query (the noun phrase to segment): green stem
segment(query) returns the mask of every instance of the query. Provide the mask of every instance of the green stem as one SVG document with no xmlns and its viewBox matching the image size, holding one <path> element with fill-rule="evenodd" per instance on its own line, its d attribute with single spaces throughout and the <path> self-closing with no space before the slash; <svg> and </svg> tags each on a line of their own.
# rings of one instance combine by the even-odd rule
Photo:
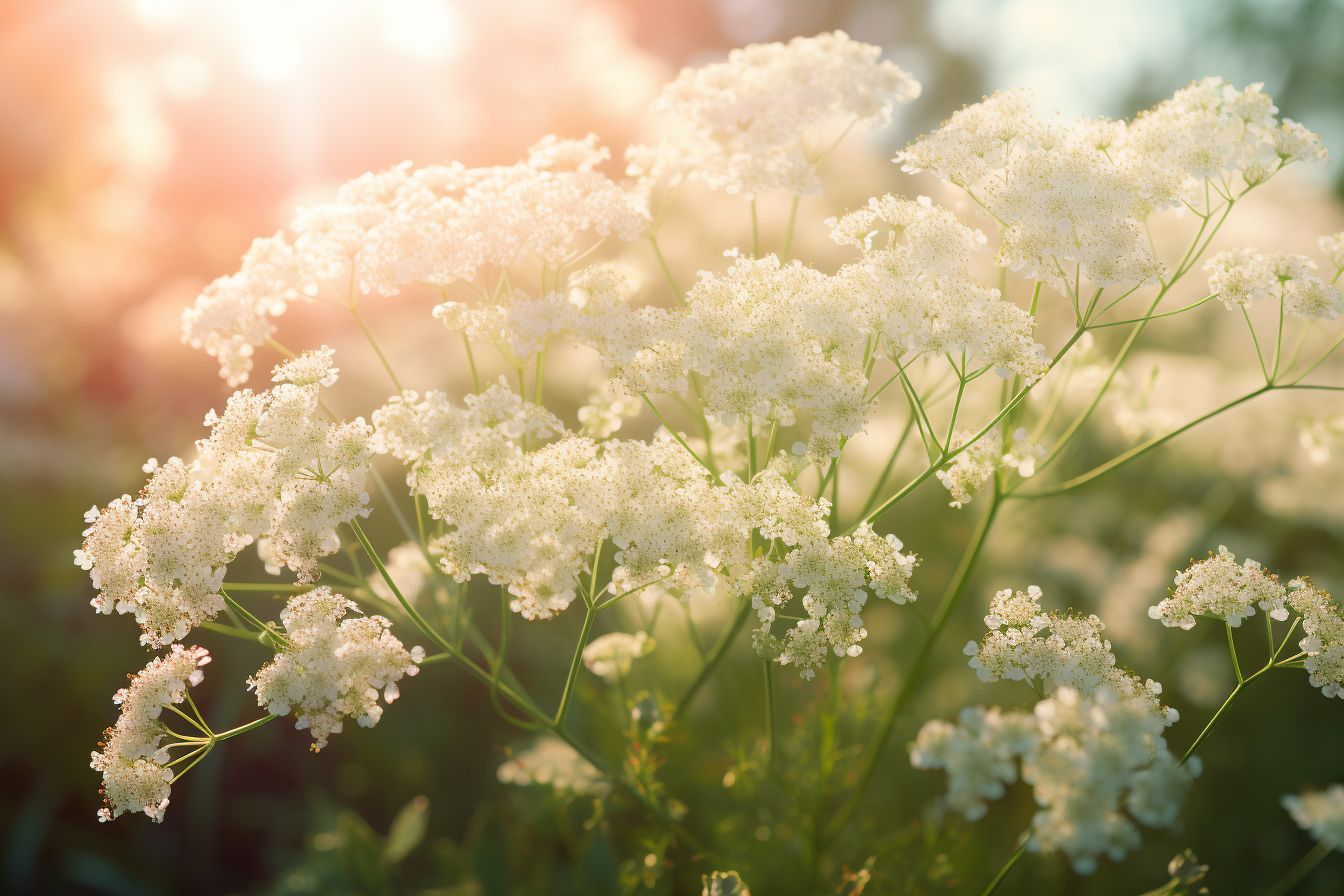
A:
<svg viewBox="0 0 1344 896">
<path fill-rule="evenodd" d="M 223 741 L 244 734 L 261 727 L 277 718 L 275 714 L 268 714 L 249 723 L 242 725 L 221 733 L 214 735 L 214 741 Z"/>
<path fill-rule="evenodd" d="M 1021 843 L 982 892 L 981 896 L 991 896 L 999 887 L 1017 863 L 1024 855 L 1026 851 L 1026 839 Z"/>
<path fill-rule="evenodd" d="M 350 306 L 351 313 L 358 326 L 371 346 L 399 394 L 404 391 L 402 384 L 393 370 L 387 358 L 365 321 L 356 304 L 352 302 Z"/>
<path fill-rule="evenodd" d="M 651 231 L 648 238 L 664 275 L 670 286 L 679 299 L 685 301 L 685 293 L 678 284 L 662 252 L 656 237 Z"/>
<path fill-rule="evenodd" d="M 744 602 L 728 628 L 722 633 L 693 682 L 678 702 L 673 714 L 674 720 L 682 717 L 696 695 L 722 661 L 728 649 L 738 633 L 745 624 L 751 612 L 751 603 Z"/>
<path fill-rule="evenodd" d="M 764 691 L 766 726 L 767 769 L 772 775 L 775 771 L 776 753 L 775 744 L 776 736 L 774 687 L 773 680 L 772 661 L 768 658 L 763 660 L 764 678 Z"/>
<path fill-rule="evenodd" d="M 405 597 L 387 570 L 382 560 L 374 549 L 357 518 L 350 520 L 350 525 L 365 552 L 402 607 L 406 614 L 421 631 L 443 650 L 452 653 L 458 652 L 454 645 L 436 631 L 410 603 Z"/>
<path fill-rule="evenodd" d="M 908 673 L 897 690 L 887 708 L 875 739 L 871 741 L 866 759 L 855 786 L 850 789 L 850 796 L 834 817 L 829 833 L 836 836 L 845 826 L 866 797 L 870 782 L 877 769 L 884 747 L 892 735 L 897 719 L 914 694 L 915 688 L 923 677 L 938 641 L 960 601 L 971 573 L 980 555 L 1001 505 L 997 481 L 990 495 L 988 506 L 963 555 L 954 576 L 941 598 L 924 640 Z"/>
<path fill-rule="evenodd" d="M 596 609 L 591 604 L 587 607 L 578 641 L 576 645 L 562 693 L 561 699 L 551 724 L 556 727 L 562 726 L 569 707 L 574 685 L 582 662 L 582 655 L 587 643 Z"/>
<path fill-rule="evenodd" d="M 759 258 L 760 254 L 760 242 L 758 220 L 757 200 L 754 196 L 750 202 L 751 227 L 752 235 L 752 258 Z"/>
<path fill-rule="evenodd" d="M 1285 896 L 1299 883 L 1303 880 L 1328 856 L 1332 850 L 1330 846 L 1323 842 L 1319 842 L 1293 866 L 1266 892 L 1266 896 Z"/>
<path fill-rule="evenodd" d="M 794 195 L 791 201 L 785 237 L 781 254 L 781 261 L 786 262 L 790 259 L 800 198 L 799 196 Z"/>
<path fill-rule="evenodd" d="M 1088 484 L 1098 478 L 1128 464 L 1200 424 L 1278 387 L 1267 384 L 1222 405 L 1172 431 L 1144 442 L 1085 473 L 1068 480 L 1054 487 L 1032 492 L 1012 494 L 1017 498 L 1042 498 L 1057 495 Z"/>
<path fill-rule="evenodd" d="M 713 471 L 709 464 L 693 450 L 677 430 L 671 426 L 644 392 L 639 392 L 640 397 L 653 412 L 664 427 L 685 450 L 703 467 L 713 475 Z"/>
</svg>

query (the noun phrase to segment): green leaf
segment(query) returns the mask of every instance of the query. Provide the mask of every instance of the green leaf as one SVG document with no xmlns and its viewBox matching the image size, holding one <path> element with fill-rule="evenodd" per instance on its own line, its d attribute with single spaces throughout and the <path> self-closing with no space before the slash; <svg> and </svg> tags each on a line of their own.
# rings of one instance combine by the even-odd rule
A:
<svg viewBox="0 0 1344 896">
<path fill-rule="evenodd" d="M 391 825 L 383 851 L 383 858 L 390 863 L 395 864 L 401 861 L 422 842 L 426 832 L 429 801 L 424 795 L 416 797 L 398 812 Z"/>
</svg>

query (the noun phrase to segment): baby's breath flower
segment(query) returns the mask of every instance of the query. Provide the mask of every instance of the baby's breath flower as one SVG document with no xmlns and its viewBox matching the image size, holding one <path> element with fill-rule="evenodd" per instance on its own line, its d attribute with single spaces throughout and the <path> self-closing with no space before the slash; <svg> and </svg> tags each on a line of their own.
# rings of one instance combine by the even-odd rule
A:
<svg viewBox="0 0 1344 896">
<path fill-rule="evenodd" d="M 185 648 L 175 643 L 169 653 L 155 658 L 140 672 L 131 676 L 129 685 L 116 692 L 113 699 L 122 709 L 116 724 L 106 730 L 100 751 L 92 753 L 91 767 L 103 774 L 101 790 L 105 806 L 98 812 L 99 821 L 108 821 L 127 811 L 144 813 L 158 823 L 163 819 L 175 773 L 166 766 L 170 760 L 168 750 L 161 745 L 168 732 L 158 721 L 164 707 L 184 702 L 188 687 L 199 684 L 203 677 L 202 668 L 212 659 L 203 647 Z"/>
<path fill-rule="evenodd" d="M 597 440 L 608 439 L 622 427 L 625 418 L 636 416 L 643 408 L 643 404 L 639 398 L 629 395 L 618 380 L 604 379 L 590 395 L 586 404 L 578 408 L 577 415 L 581 434 Z"/>
<path fill-rule="evenodd" d="M 426 558 L 424 551 L 419 543 L 411 541 L 396 546 L 390 549 L 385 560 L 385 568 L 403 597 L 414 605 L 425 592 L 433 577 L 433 570 Z M 396 602 L 396 596 L 381 574 L 376 572 L 367 578 L 368 589 L 383 601 Z"/>
<path fill-rule="evenodd" d="M 878 337 L 892 360 L 898 363 L 907 355 L 965 353 L 970 367 L 991 367 L 1004 376 L 1015 373 L 1033 382 L 1048 369 L 1042 346 L 1032 338 L 1034 319 L 1026 311 L 1002 299 L 997 290 L 981 287 L 971 276 L 971 258 L 987 240 L 981 232 L 963 225 L 950 211 L 933 205 L 926 196 L 914 201 L 888 196 L 870 199 L 867 206 L 827 222 L 837 242 L 862 248 L 864 259 L 841 268 L 832 279 L 833 303 L 852 305 L 859 328 Z"/>
<path fill-rule="evenodd" d="M 991 479 L 1003 460 L 1003 441 L 1001 429 L 995 428 L 967 447 L 956 457 L 948 468 L 936 471 L 937 478 L 951 494 L 950 507 L 962 508 L 983 485 Z M 976 434 L 967 431 L 956 433 L 955 442 L 958 446 L 963 445 Z"/>
<path fill-rule="evenodd" d="M 1344 440 L 1344 416 L 1332 418 L 1315 418 L 1304 421 L 1299 430 L 1299 442 L 1313 465 L 1324 465 Z"/>
<path fill-rule="evenodd" d="M 813 195 L 821 189 L 816 169 L 836 135 L 854 123 L 878 127 L 888 123 L 894 103 L 915 99 L 921 88 L 908 74 L 889 61 L 880 61 L 880 48 L 852 40 L 840 32 L 795 38 L 788 43 L 756 44 L 731 51 L 726 62 L 686 69 L 663 89 L 655 108 L 672 118 L 677 129 L 656 146 L 632 146 L 627 153 L 628 173 L 650 182 L 700 179 L 713 189 L 754 196 L 772 189 L 785 189 L 797 195 Z"/>
<path fill-rule="evenodd" d="M 405 675 L 415 676 L 424 657 L 423 648 L 406 649 L 390 632 L 390 622 L 381 615 L 344 619 L 348 611 L 360 612 L 357 605 L 324 586 L 291 598 L 280 616 L 288 646 L 247 681 L 249 690 L 255 690 L 258 704 L 276 716 L 296 712 L 296 728 L 310 730 L 315 753 L 327 745 L 330 736 L 341 732 L 344 718 L 354 718 L 362 727 L 374 727 L 384 710 L 378 702 L 379 691 L 389 705 L 399 697 L 398 681 Z"/>
<path fill-rule="evenodd" d="M 1245 307 L 1257 300 L 1273 296 L 1280 297 L 1286 314 L 1307 319 L 1334 319 L 1344 308 L 1344 297 L 1336 287 L 1312 273 L 1316 265 L 1306 257 L 1282 253 L 1264 253 L 1251 249 L 1231 249 L 1218 253 L 1205 263 L 1205 270 L 1210 273 L 1209 288 L 1228 308 Z"/>
<path fill-rule="evenodd" d="M 540 736 L 529 748 L 515 754 L 498 768 L 497 777 L 501 783 L 519 786 L 538 785 L 548 787 L 558 794 L 577 796 L 602 796 L 609 790 L 609 786 L 598 769 L 581 756 L 568 744 L 555 735 Z"/>
<path fill-rule="evenodd" d="M 461 280 L 471 281 L 484 268 L 502 269 L 526 259 L 557 267 L 581 254 L 584 235 L 630 240 L 645 232 L 649 219 L 644 200 L 595 169 L 608 155 L 591 134 L 583 140 L 544 139 L 531 149 L 527 159 L 512 166 L 468 168 L 456 163 L 413 169 L 407 162 L 386 171 L 364 175 L 339 187 L 333 202 L 301 210 L 292 223 L 293 243 L 281 235 L 257 241 L 245 256 L 240 271 L 212 282 L 183 316 L 183 340 L 215 357 L 231 386 L 243 382 L 251 372 L 253 351 L 273 336 L 274 322 L 293 301 L 310 300 L 326 289 L 348 300 L 353 292 L 389 295 L 414 282 L 446 287 Z M 492 304 L 472 309 L 461 328 L 491 331 L 490 317 L 499 307 Z M 524 302 L 513 314 L 520 322 L 539 309 Z"/>
<path fill-rule="evenodd" d="M 100 613 L 132 613 L 143 629 L 142 642 L 154 647 L 182 639 L 199 623 L 213 618 L 224 606 L 220 591 L 226 567 L 243 547 L 257 540 L 274 572 L 287 565 L 302 581 L 316 578 L 318 559 L 339 549 L 336 527 L 368 512 L 365 486 L 371 430 L 361 418 L 335 424 L 324 419 L 319 410 L 320 383 L 334 378 L 329 349 L 300 356 L 275 368 L 276 386 L 259 394 L 244 389 L 230 397 L 223 413 L 206 415 L 210 436 L 197 442 L 196 457 L 189 462 L 175 458 L 145 466 L 151 477 L 137 499 L 126 496 L 88 514 L 84 546 L 74 554 L 76 564 L 89 571 L 98 594 L 91 603 Z"/>
<path fill-rule="evenodd" d="M 1282 798 L 1282 804 L 1302 830 L 1309 831 L 1316 840 L 1333 850 L 1344 850 L 1344 785 L 1333 784 L 1323 790 L 1306 792 L 1299 795 L 1287 795 Z"/>
<path fill-rule="evenodd" d="M 1042 611 L 1040 587 L 1030 585 L 1025 592 L 1006 589 L 995 593 L 984 621 L 989 630 L 980 642 L 970 641 L 963 650 L 982 681 L 1006 680 L 1027 682 L 1044 694 L 1067 686 L 1088 697 L 1103 687 L 1123 697 L 1146 701 L 1151 711 L 1171 724 L 1180 717 L 1176 710 L 1160 704 L 1161 685 L 1120 668 L 1109 641 L 1101 634 L 1106 628 L 1098 616 Z"/>
<path fill-rule="evenodd" d="M 964 710 L 959 725 L 935 720 L 924 725 L 911 749 L 912 764 L 918 768 L 944 768 L 949 775 L 947 803 L 973 821 L 986 813 L 986 800 L 997 799 L 1018 776 L 1032 787 L 1037 808 L 1027 848 L 1041 853 L 1064 851 L 1077 873 L 1092 873 L 1103 855 L 1118 861 L 1140 844 L 1136 822 L 1153 827 L 1171 827 L 1191 779 L 1199 772 L 1197 760 L 1182 765 L 1169 753 L 1162 733 L 1169 720 L 1152 712 L 1148 703 L 1102 686 L 1088 697 L 1067 686 L 1037 704 L 1032 713 L 976 709 Z"/>
<path fill-rule="evenodd" d="M 1302 630 L 1305 637 L 1299 643 L 1300 649 L 1308 655 L 1302 660 L 1311 684 L 1320 689 L 1325 697 L 1344 697 L 1344 613 L 1328 593 L 1303 579 L 1295 579 L 1289 583 L 1288 604 L 1302 616 Z"/>
<path fill-rule="evenodd" d="M 1328 260 L 1332 269 L 1338 271 L 1344 268 L 1344 231 L 1320 237 L 1318 241 L 1318 247 Z"/>
<path fill-rule="evenodd" d="M 1288 618 L 1287 591 L 1276 576 L 1266 571 L 1258 562 L 1247 558 L 1239 567 L 1234 556 L 1225 546 L 1220 546 L 1216 555 L 1211 553 L 1207 559 L 1196 562 L 1176 576 L 1171 596 L 1149 609 L 1148 615 L 1168 627 L 1194 628 L 1196 615 L 1220 619 L 1235 627 L 1259 608 L 1276 620 L 1282 621 Z"/>
<path fill-rule="evenodd" d="M 628 673 L 635 659 L 641 658 L 652 651 L 655 642 L 643 631 L 636 633 L 613 632 L 593 639 L 583 650 L 582 659 L 585 666 L 594 674 L 609 681 L 617 680 Z"/>
</svg>

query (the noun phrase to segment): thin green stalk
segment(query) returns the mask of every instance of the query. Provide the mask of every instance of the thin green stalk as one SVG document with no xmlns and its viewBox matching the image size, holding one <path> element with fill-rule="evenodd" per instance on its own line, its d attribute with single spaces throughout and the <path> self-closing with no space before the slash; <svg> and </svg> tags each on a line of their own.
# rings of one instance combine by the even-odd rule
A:
<svg viewBox="0 0 1344 896">
<path fill-rule="evenodd" d="M 760 243 L 758 217 L 757 201 L 754 196 L 750 202 L 750 209 L 752 240 L 752 254 L 753 258 L 759 258 L 760 254 Z"/>
<path fill-rule="evenodd" d="M 721 662 L 739 631 L 744 626 L 751 611 L 751 603 L 744 602 L 728 628 L 724 631 L 709 653 L 708 657 L 690 686 L 678 702 L 673 713 L 673 720 L 681 718 L 698 692 L 708 680 Z"/>
<path fill-rule="evenodd" d="M 251 632 L 229 625 L 212 621 L 203 621 L 197 626 L 203 629 L 258 644 L 262 644 L 269 640 L 267 634 Z"/>
<path fill-rule="evenodd" d="M 767 769 L 770 774 L 775 773 L 776 753 L 775 742 L 776 738 L 775 707 L 772 661 L 767 657 L 763 660 L 764 678 L 764 689 L 766 732 Z"/>
<path fill-rule="evenodd" d="M 305 593 L 313 589 L 314 585 L 271 583 L 258 583 L 224 582 L 221 586 L 228 590 L 238 592 L 252 592 L 282 594 Z"/>
<path fill-rule="evenodd" d="M 458 652 L 454 645 L 436 631 L 410 603 L 405 597 L 387 570 L 382 560 L 372 545 L 356 517 L 349 523 L 362 547 L 410 619 L 428 637 L 443 650 L 452 653 Z"/>
<path fill-rule="evenodd" d="M 352 302 L 350 306 L 350 311 L 359 328 L 374 351 L 399 394 L 404 391 L 402 384 L 391 366 L 389 361 L 359 311 L 356 303 Z"/>
<path fill-rule="evenodd" d="M 982 892 L 981 896 L 991 896 L 999 887 L 1017 863 L 1024 855 L 1026 851 L 1026 837 L 1021 843 Z"/>
<path fill-rule="evenodd" d="M 671 426 L 644 392 L 639 392 L 640 397 L 653 412 L 664 427 L 685 450 L 713 476 L 713 471 L 709 464 L 693 450 L 677 430 Z"/>
<path fill-rule="evenodd" d="M 473 392 L 478 394 L 481 390 L 481 382 L 469 336 L 464 331 L 461 336 L 471 376 Z"/>
<path fill-rule="evenodd" d="M 559 727 L 563 724 L 570 702 L 578 672 L 582 664 L 582 654 L 587 644 L 595 611 L 594 607 L 590 604 L 586 609 L 582 628 L 572 658 L 559 705 L 551 722 L 553 726 Z"/>
<path fill-rule="evenodd" d="M 790 259 L 800 198 L 799 196 L 794 195 L 791 200 L 784 242 L 781 253 L 781 261 L 786 262 Z"/>
<path fill-rule="evenodd" d="M 1286 896 L 1294 887 L 1305 879 L 1332 851 L 1330 845 L 1324 842 L 1319 842 L 1283 875 L 1284 876 L 1266 891 L 1266 896 Z"/>
<path fill-rule="evenodd" d="M 955 572 L 936 609 L 927 634 L 908 673 L 889 703 L 875 738 L 871 741 L 865 761 L 856 783 L 850 790 L 850 796 L 834 817 L 829 833 L 832 837 L 841 831 L 861 804 L 900 714 L 913 697 L 916 685 L 921 682 L 939 639 L 960 602 L 971 573 L 982 551 L 1001 505 L 998 481 L 988 497 L 988 506 L 967 547 Z"/>
<path fill-rule="evenodd" d="M 1206 296 L 1195 302 L 1180 308 L 1143 317 L 1124 320 L 1089 324 L 1089 329 L 1093 330 L 1132 324 L 1145 323 L 1150 321 L 1178 315 L 1198 308 L 1218 297 L 1217 293 Z"/>
<path fill-rule="evenodd" d="M 865 514 L 850 527 L 845 534 L 851 533 L 865 522 L 872 522 L 898 503 L 934 474 L 943 464 L 953 459 L 993 429 L 1019 405 L 1031 391 L 1034 384 L 1023 385 L 996 415 L 969 439 L 944 455 L 874 509 Z M 1078 329 L 1055 355 L 1050 364 L 1052 370 L 1083 334 L 1086 330 Z"/>
<path fill-rule="evenodd" d="M 1241 396 L 1161 436 L 1155 437 L 1140 444 L 1083 474 L 1072 478 L 1056 486 L 1031 492 L 1014 492 L 1011 497 L 1033 499 L 1054 496 L 1088 484 L 1100 477 L 1133 462 L 1163 444 L 1206 421 L 1278 387 L 1267 384 Z"/>
<path fill-rule="evenodd" d="M 275 714 L 269 714 L 253 721 L 214 735 L 214 741 L 223 741 L 244 734 L 261 727 L 277 718 Z"/>
<path fill-rule="evenodd" d="M 685 293 L 678 284 L 662 252 L 656 237 L 653 232 L 649 232 L 648 238 L 656 256 L 660 267 L 668 283 L 677 297 L 683 301 L 685 300 Z"/>
</svg>

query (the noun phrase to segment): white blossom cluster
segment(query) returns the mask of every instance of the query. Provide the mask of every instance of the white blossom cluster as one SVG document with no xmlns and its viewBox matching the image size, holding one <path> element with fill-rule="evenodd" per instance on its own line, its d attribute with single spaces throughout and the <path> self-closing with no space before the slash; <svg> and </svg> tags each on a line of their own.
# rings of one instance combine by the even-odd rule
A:
<svg viewBox="0 0 1344 896">
<path fill-rule="evenodd" d="M 1295 122 L 1275 119 L 1277 109 L 1258 83 L 1239 91 L 1221 79 L 1211 78 L 1192 84 L 1129 123 L 1099 119 L 1062 120 L 1037 116 L 1025 91 L 1002 91 L 955 113 L 937 130 L 906 147 L 895 159 L 909 172 L 927 170 L 967 190 L 1004 228 L 999 263 L 1067 290 L 1085 279 L 1098 287 L 1142 284 L 1163 271 L 1144 235 L 1143 222 L 1151 211 L 1185 203 L 1207 215 L 1210 184 L 1221 195 L 1233 191 L 1231 177 L 1253 187 L 1290 162 L 1325 158 L 1319 138 Z"/>
<path fill-rule="evenodd" d="M 1248 558 L 1239 566 L 1233 554 L 1224 546 L 1220 545 L 1217 553 L 1193 564 L 1176 575 L 1171 595 L 1149 609 L 1148 616 L 1168 627 L 1177 627 L 1188 630 L 1194 627 L 1197 615 L 1220 619 L 1234 627 L 1255 613 L 1257 607 L 1279 622 L 1288 618 L 1288 592 L 1276 576 L 1268 572 L 1257 562 Z"/>
<path fill-rule="evenodd" d="M 557 267 L 584 250 L 583 237 L 633 239 L 645 231 L 649 219 L 644 199 L 597 169 L 610 155 L 591 134 L 582 141 L 548 137 L 530 149 L 527 159 L 511 166 L 468 168 L 456 163 L 415 168 L 406 163 L 383 172 L 366 174 L 341 186 L 332 202 L 302 210 L 291 223 L 292 241 L 281 234 L 253 243 L 238 272 L 212 282 L 183 315 L 183 340 L 218 359 L 222 375 L 232 386 L 242 383 L 251 372 L 253 351 L 274 335 L 274 321 L 292 302 L 317 298 L 326 290 L 352 304 L 360 293 L 394 294 L 409 284 L 424 283 L 439 287 L 474 280 L 479 273 L 529 261 Z"/>
<path fill-rule="evenodd" d="M 519 786 L 538 785 L 548 787 L 560 795 L 585 796 L 602 796 L 608 792 L 609 786 L 602 774 L 567 743 L 557 736 L 548 734 L 538 738 L 530 747 L 515 754 L 497 769 L 497 778 L 501 783 Z"/>
<path fill-rule="evenodd" d="M 1299 643 L 1299 647 L 1306 655 L 1303 662 L 1311 684 L 1321 690 L 1324 696 L 1344 698 L 1344 612 L 1328 593 L 1303 579 L 1295 579 L 1289 583 L 1290 595 L 1287 603 L 1302 616 L 1302 630 L 1305 637 Z"/>
<path fill-rule="evenodd" d="M 1287 795 L 1282 798 L 1282 803 L 1293 819 L 1302 829 L 1308 831 L 1318 841 L 1333 850 L 1344 850 L 1344 785 L 1335 783 L 1323 790 L 1306 792 L 1299 795 Z"/>
<path fill-rule="evenodd" d="M 275 715 L 296 714 L 296 728 L 309 730 L 313 738 L 312 750 L 318 751 L 327 745 L 329 737 L 342 731 L 344 718 L 354 718 L 362 727 L 374 727 L 384 710 L 378 702 L 379 691 L 389 705 L 399 696 L 398 681 L 405 675 L 415 676 L 425 655 L 422 647 L 409 650 L 389 632 L 390 622 L 380 615 L 345 618 L 348 612 L 359 612 L 358 605 L 324 586 L 291 598 L 280 615 L 288 645 L 248 680 L 248 688 L 256 692 L 258 705 Z"/>
<path fill-rule="evenodd" d="M 1305 420 L 1299 430 L 1299 442 L 1311 463 L 1318 466 L 1326 463 L 1344 444 L 1344 416 L 1326 418 L 1322 417 Z"/>
<path fill-rule="evenodd" d="M 809 37 L 798 37 L 785 44 L 756 44 L 731 51 L 725 62 L 682 70 L 676 79 L 665 86 L 654 107 L 671 119 L 674 130 L 658 144 L 631 146 L 627 154 L 628 174 L 652 182 L 677 182 L 689 178 L 701 179 L 712 189 L 753 196 L 777 188 L 799 195 L 813 195 L 821 190 L 816 167 L 843 129 L 859 124 L 875 127 L 888 123 L 895 103 L 910 101 L 919 95 L 920 85 L 894 63 L 880 60 L 881 48 L 855 41 L 840 31 Z"/>
<path fill-rule="evenodd" d="M 653 582 L 690 590 L 711 587 L 718 576 L 729 575 L 734 589 L 757 606 L 768 654 L 783 664 L 794 664 L 808 677 L 829 652 L 855 656 L 866 633 L 859 615 L 870 592 L 900 604 L 914 598 L 908 582 L 915 560 L 894 536 L 881 537 L 865 525 L 850 535 L 830 538 L 826 502 L 803 497 L 778 470 L 765 469 L 749 483 L 728 472 L 718 481 L 665 432 L 650 442 L 615 440 L 599 442 L 567 432 L 550 413 L 522 399 L 501 382 L 455 406 L 441 393 L 405 393 L 375 413 L 374 450 L 394 455 L 410 466 L 407 482 L 448 530 L 430 545 L 444 572 L 461 582 L 480 574 L 511 592 L 513 609 L 530 619 L 550 618 L 576 599 L 596 547 L 609 539 L 616 549 L 611 588 L 620 590 Z M 768 634 L 776 609 L 791 600 L 796 587 L 807 615 L 780 640 Z M 779 543 L 778 557 L 750 561 L 746 552 L 752 531 Z M 764 592 L 763 576 L 782 584 Z"/>
<path fill-rule="evenodd" d="M 1344 309 L 1344 295 L 1331 283 L 1314 274 L 1316 264 L 1304 256 L 1280 252 L 1263 252 L 1247 248 L 1225 250 L 1210 258 L 1204 265 L 1209 275 L 1209 288 L 1229 309 L 1246 307 L 1255 301 L 1269 297 L 1281 299 L 1285 313 L 1291 316 L 1309 319 L 1335 319 Z"/>
<path fill-rule="evenodd" d="M 737 587 L 749 598 L 759 621 L 753 638 L 757 651 L 783 665 L 794 665 L 805 680 L 812 680 L 829 655 L 854 657 L 862 654 L 861 642 L 868 634 L 861 614 L 870 593 L 899 605 L 917 599 L 908 582 L 917 561 L 914 554 L 903 553 L 903 544 L 894 535 L 880 536 L 866 522 L 851 534 L 829 538 L 820 512 L 811 526 L 781 520 L 758 520 L 756 526 L 767 538 L 777 538 L 791 548 L 781 559 L 759 558 Z M 780 609 L 788 605 L 795 590 L 803 592 L 801 604 L 806 616 L 789 627 L 781 638 L 771 631 Z M 769 479 L 769 471 L 757 479 Z M 818 510 L 825 510 L 823 502 L 817 504 Z"/>
<path fill-rule="evenodd" d="M 386 571 L 404 598 L 412 604 L 416 603 L 426 591 L 431 583 L 434 572 L 421 545 L 416 542 L 405 542 L 390 549 L 384 561 Z M 396 602 L 396 596 L 381 574 L 375 573 L 368 577 L 367 586 L 374 595 L 387 602 Z"/>
<path fill-rule="evenodd" d="M 628 674 L 634 661 L 649 654 L 654 649 L 654 642 L 645 631 L 634 633 L 614 632 L 599 636 L 586 645 L 582 653 L 582 661 L 590 672 L 608 681 L 615 681 Z"/>
<path fill-rule="evenodd" d="M 961 451 L 947 468 L 936 471 L 936 477 L 951 494 L 949 505 L 954 508 L 961 508 L 971 501 L 975 493 L 989 481 L 999 469 L 1010 469 L 1024 479 L 1035 475 L 1038 460 L 1045 455 L 1044 447 L 1031 442 L 1026 430 L 1020 427 L 1014 431 L 1011 444 L 1005 449 L 1002 429 L 996 427 Z M 955 434 L 954 441 L 957 446 L 964 445 L 976 435 L 968 430 Z"/>
<path fill-rule="evenodd" d="M 159 722 L 164 706 L 183 703 L 188 687 L 199 684 L 203 679 L 201 668 L 211 661 L 205 648 L 174 645 L 169 653 L 151 660 L 142 671 L 130 677 L 130 685 L 117 691 L 113 699 L 121 708 L 117 723 L 105 731 L 100 750 L 92 754 L 91 767 L 103 775 L 101 790 L 105 806 L 97 812 L 100 821 L 108 821 L 126 812 L 142 812 L 156 822 L 162 822 L 175 772 L 167 767 L 171 757 L 162 742 L 169 732 Z"/>
<path fill-rule="evenodd" d="M 223 413 L 206 415 L 210 436 L 197 442 L 194 460 L 173 458 L 161 465 L 152 460 L 145 466 L 151 477 L 138 497 L 125 495 L 103 508 L 89 510 L 83 547 L 75 552 L 75 563 L 89 572 L 98 594 L 91 603 L 100 613 L 132 613 L 143 630 L 142 643 L 157 647 L 184 638 L 198 623 L 212 618 L 224 607 L 220 591 L 226 567 L 243 547 L 255 541 L 275 571 L 286 565 L 303 582 L 316 577 L 318 559 L 339 550 L 336 526 L 368 513 L 365 485 L 371 429 L 361 417 L 348 422 L 329 422 L 320 408 L 321 389 L 336 378 L 327 350 L 307 354 L 274 369 L 278 385 L 257 394 L 245 389 L 231 396 Z"/>
<path fill-rule="evenodd" d="M 985 620 L 988 631 L 980 642 L 969 641 L 963 650 L 981 681 L 1026 681 L 1045 694 L 1066 686 L 1086 697 L 1105 687 L 1115 694 L 1147 702 L 1151 710 L 1170 725 L 1180 718 L 1176 710 L 1160 704 L 1161 685 L 1120 668 L 1109 641 L 1103 636 L 1104 624 L 1097 616 L 1043 611 L 1041 605 L 1042 589 L 1030 585 L 1026 591 L 1003 590 L 995 593 Z"/>
<path fill-rule="evenodd" d="M 1060 687 L 1029 712 L 974 708 L 963 711 L 958 724 L 932 720 L 922 728 L 910 750 L 914 767 L 945 770 L 949 776 L 947 803 L 973 821 L 986 813 L 986 801 L 999 798 L 1018 777 L 1031 786 L 1038 810 L 1033 818 L 1028 848 L 1041 853 L 1065 852 L 1077 873 L 1092 873 L 1102 855 L 1118 861 L 1141 844 L 1136 822 L 1151 827 L 1169 827 L 1175 823 L 1185 792 L 1199 768 L 1197 759 L 1182 765 L 1169 752 L 1162 734 L 1169 720 L 1152 712 L 1148 701 L 1102 686 L 1088 696 L 1071 687 Z"/>
</svg>

